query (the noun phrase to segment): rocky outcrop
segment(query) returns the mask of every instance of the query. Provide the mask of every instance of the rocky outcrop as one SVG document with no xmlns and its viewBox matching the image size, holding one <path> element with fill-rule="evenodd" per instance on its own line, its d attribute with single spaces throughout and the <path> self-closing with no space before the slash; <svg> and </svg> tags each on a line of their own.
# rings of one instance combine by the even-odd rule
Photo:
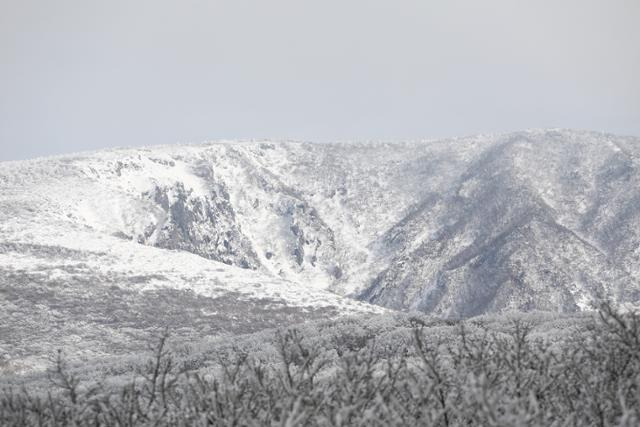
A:
<svg viewBox="0 0 640 427">
<path fill-rule="evenodd" d="M 138 237 L 139 242 L 169 249 L 188 251 L 207 258 L 243 268 L 256 269 L 261 265 L 251 244 L 242 232 L 233 209 L 229 202 L 229 194 L 222 188 L 212 189 L 209 195 L 203 197 L 194 195 L 178 182 L 172 187 L 156 187 L 153 192 L 146 195 L 166 213 L 162 222 L 149 225 L 144 235 Z"/>
</svg>

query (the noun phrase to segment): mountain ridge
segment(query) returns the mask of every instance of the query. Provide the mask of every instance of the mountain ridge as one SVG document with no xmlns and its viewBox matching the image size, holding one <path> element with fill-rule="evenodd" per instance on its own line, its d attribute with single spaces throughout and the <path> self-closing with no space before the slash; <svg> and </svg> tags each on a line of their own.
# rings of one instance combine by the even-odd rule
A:
<svg viewBox="0 0 640 427">
<path fill-rule="evenodd" d="M 202 297 L 202 313 L 214 312 L 221 300 L 233 307 L 235 299 L 256 310 L 267 299 L 298 320 L 333 313 L 363 313 L 389 309 L 422 311 L 444 317 L 465 317 L 486 313 L 539 310 L 569 312 L 583 310 L 602 297 L 634 306 L 640 298 L 640 138 L 567 130 L 537 130 L 430 141 L 320 144 L 282 141 L 226 142 L 110 150 L 0 164 L 0 247 L 0 268 L 4 270 L 5 306 L 13 307 L 8 323 L 37 302 L 46 311 L 56 309 L 39 293 L 54 292 L 69 310 L 59 318 L 78 312 L 72 306 L 95 292 L 106 296 L 110 285 L 129 291 L 132 307 L 142 304 L 145 294 L 189 289 Z M 80 319 L 87 331 L 107 327 L 88 314 Z M 237 321 L 248 327 L 258 325 L 250 314 Z M 181 310 L 178 297 L 169 310 Z M 237 325 L 221 331 L 241 330 Z M 106 329 L 117 331 L 117 322 Z"/>
</svg>

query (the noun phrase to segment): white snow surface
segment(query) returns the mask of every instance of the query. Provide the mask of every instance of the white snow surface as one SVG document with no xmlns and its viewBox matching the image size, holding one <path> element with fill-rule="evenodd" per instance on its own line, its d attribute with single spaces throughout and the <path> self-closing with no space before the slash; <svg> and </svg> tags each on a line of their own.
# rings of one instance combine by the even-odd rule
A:
<svg viewBox="0 0 640 427">
<path fill-rule="evenodd" d="M 494 311 L 540 309 L 567 311 L 589 308 L 600 292 L 634 305 L 640 293 L 640 148 L 638 139 L 589 132 L 562 130 L 533 130 L 505 135 L 485 135 L 444 140 L 318 144 L 290 141 L 224 141 L 196 144 L 108 150 L 0 164 L 0 245 L 0 270 L 7 278 L 0 286 L 18 288 L 11 280 L 29 283 L 28 274 L 39 274 L 56 283 L 88 277 L 84 289 L 91 289 L 91 277 L 99 273 L 108 283 L 142 292 L 154 289 L 182 289 L 210 299 L 228 294 L 245 301 L 275 300 L 302 311 L 326 307 L 346 315 L 386 310 L 367 301 L 394 309 L 414 309 L 445 315 L 471 315 Z M 146 277 L 138 282 L 121 279 L 129 276 Z M 18 308 L 16 301 L 5 299 L 4 303 Z M 66 259 L 65 249 L 76 255 Z"/>
</svg>

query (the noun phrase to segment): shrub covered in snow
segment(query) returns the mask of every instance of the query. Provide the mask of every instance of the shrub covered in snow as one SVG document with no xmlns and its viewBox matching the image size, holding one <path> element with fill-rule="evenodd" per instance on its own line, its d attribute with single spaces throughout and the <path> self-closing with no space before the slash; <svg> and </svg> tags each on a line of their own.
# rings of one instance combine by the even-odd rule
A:
<svg viewBox="0 0 640 427">
<path fill-rule="evenodd" d="M 5 389 L 0 398 L 0 425 L 205 425 L 244 426 L 281 425 L 285 426 L 468 425 L 497 426 L 622 425 L 631 426 L 640 424 L 640 316 L 632 313 L 623 314 L 604 304 L 596 317 L 583 317 L 568 330 L 554 332 L 527 317 L 477 318 L 458 323 L 429 318 L 394 315 L 339 320 L 254 336 L 264 341 L 247 343 L 237 340 L 220 349 L 172 348 L 167 334 L 162 334 L 146 362 L 135 365 L 126 382 L 80 380 L 81 376 L 59 355 L 48 374 L 49 388 L 39 388 L 33 384 L 20 388 Z M 206 360 L 205 354 L 215 354 L 215 363 Z"/>
</svg>

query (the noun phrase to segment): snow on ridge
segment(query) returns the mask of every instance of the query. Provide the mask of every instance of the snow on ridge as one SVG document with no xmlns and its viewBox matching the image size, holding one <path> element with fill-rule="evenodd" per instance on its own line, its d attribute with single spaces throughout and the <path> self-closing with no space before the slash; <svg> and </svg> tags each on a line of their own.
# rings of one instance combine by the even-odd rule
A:
<svg viewBox="0 0 640 427">
<path fill-rule="evenodd" d="M 558 129 L 535 129 L 518 132 L 433 140 L 317 143 L 272 140 L 214 141 L 198 144 L 115 149 L 19 162 L 0 163 L 0 185 L 26 208 L 37 221 L 68 221 L 72 227 L 88 227 L 98 233 L 171 248 L 182 248 L 220 262 L 242 262 L 268 276 L 317 289 L 357 295 L 388 270 L 405 258 L 437 242 L 452 220 L 467 221 L 465 204 L 472 204 L 498 176 L 507 193 L 521 187 L 553 211 L 554 220 L 595 246 L 606 247 L 597 229 L 583 231 L 584 216 L 592 214 L 596 192 L 601 191 L 590 177 L 613 169 L 612 180 L 627 167 L 624 158 L 634 151 L 626 139 L 593 132 Z M 451 253 L 476 245 L 484 232 L 464 230 L 449 240 Z M 627 258 L 623 269 L 640 278 L 640 268 Z M 602 210 L 596 219 L 611 222 L 617 219 Z M 432 279 L 414 285 L 423 287 L 414 295 L 423 295 Z M 498 200 L 507 207 L 519 202 L 515 199 Z M 569 187 L 564 182 L 573 175 L 577 184 Z M 427 268 L 411 275 L 436 274 Z M 451 211 L 452 202 L 460 203 L 460 211 Z M 615 203 L 629 203 L 621 194 Z M 405 280 L 401 274 L 393 280 Z"/>
</svg>

